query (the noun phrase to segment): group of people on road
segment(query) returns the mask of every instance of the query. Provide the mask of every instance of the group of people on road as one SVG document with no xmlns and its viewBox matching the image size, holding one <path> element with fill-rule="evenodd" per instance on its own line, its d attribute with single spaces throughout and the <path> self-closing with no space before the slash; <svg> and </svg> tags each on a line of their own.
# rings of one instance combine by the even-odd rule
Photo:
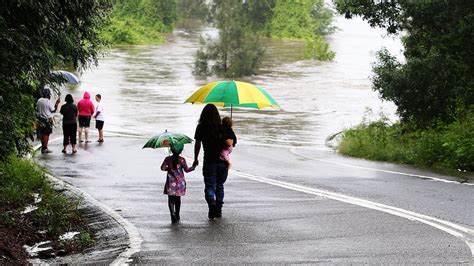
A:
<svg viewBox="0 0 474 266">
<path fill-rule="evenodd" d="M 90 143 L 89 136 L 89 132 L 91 117 L 95 118 L 99 136 L 98 142 L 104 142 L 103 130 L 104 122 L 104 108 L 102 102 L 102 97 L 99 93 L 95 95 L 96 107 L 92 101 L 89 93 L 85 92 L 82 99 L 75 106 L 73 97 L 70 93 L 65 96 L 65 104 L 60 107 L 60 112 L 63 116 L 62 124 L 63 134 L 63 146 L 62 153 L 66 153 L 67 145 L 72 145 L 72 154 L 77 153 L 76 144 L 77 146 L 77 133 L 79 137 L 79 143 Z M 51 93 L 49 89 L 43 90 L 42 96 L 37 102 L 36 108 L 37 114 L 37 133 L 41 140 L 41 153 L 44 154 L 53 152 L 48 147 L 49 137 L 52 132 L 53 126 L 53 115 L 57 110 L 61 99 L 57 99 L 54 106 L 51 101 Z M 82 132 L 84 131 L 85 140 L 82 139 Z"/>
<path fill-rule="evenodd" d="M 183 145 L 171 145 L 170 149 L 172 154 L 165 158 L 161 166 L 161 170 L 166 171 L 167 175 L 163 193 L 168 195 L 168 205 L 171 217 L 171 222 L 174 224 L 180 221 L 181 196 L 186 194 L 186 182 L 184 174 L 193 171 L 199 164 L 199 155 L 202 148 L 204 152 L 203 171 L 205 189 L 204 190 L 205 197 L 208 207 L 208 216 L 210 220 L 222 217 L 222 209 L 224 202 L 224 184 L 227 180 L 228 172 L 232 164 L 229 156 L 238 141 L 232 127 L 232 119 L 228 117 L 221 118 L 216 106 L 212 104 L 207 104 L 202 111 L 195 132 L 194 161 L 191 167 L 187 165 L 186 160 L 180 156 L 183 150 Z M 72 153 L 76 153 L 76 136 L 79 135 L 79 142 L 90 143 L 89 137 L 90 119 L 95 118 L 99 136 L 98 142 L 104 142 L 103 128 L 104 124 L 104 108 L 101 101 L 103 97 L 99 94 L 95 94 L 96 106 L 90 99 L 90 94 L 85 92 L 82 99 L 76 105 L 71 94 L 65 95 L 65 102 L 59 110 L 63 117 L 62 123 L 63 135 L 63 153 L 65 153 L 68 145 L 72 145 Z M 60 102 L 59 98 L 53 105 L 50 99 L 52 94 L 46 88 L 36 106 L 38 121 L 37 132 L 41 139 L 41 153 L 52 153 L 48 148 L 49 136 L 52 132 L 53 122 L 52 118 Z M 85 139 L 81 139 L 83 130 Z"/>
<path fill-rule="evenodd" d="M 237 142 L 237 138 L 232 128 L 232 120 L 227 117 L 221 120 L 220 115 L 215 105 L 207 103 L 202 112 L 195 132 L 194 161 L 191 167 L 188 167 L 185 159 L 180 155 L 184 146 L 172 145 L 170 148 L 172 155 L 165 158 L 160 169 L 167 172 L 167 176 L 164 189 L 164 194 L 168 195 L 168 205 L 172 223 L 174 224 L 180 221 L 180 211 L 181 201 L 180 197 L 185 195 L 186 189 L 186 182 L 184 176 L 184 172 L 192 172 L 199 163 L 198 158 L 202 147 L 204 151 L 203 172 L 205 187 L 205 198 L 208 205 L 208 217 L 210 220 L 222 217 L 222 209 L 224 202 L 224 184 L 227 179 L 228 171 L 231 166 L 229 155 Z"/>
</svg>

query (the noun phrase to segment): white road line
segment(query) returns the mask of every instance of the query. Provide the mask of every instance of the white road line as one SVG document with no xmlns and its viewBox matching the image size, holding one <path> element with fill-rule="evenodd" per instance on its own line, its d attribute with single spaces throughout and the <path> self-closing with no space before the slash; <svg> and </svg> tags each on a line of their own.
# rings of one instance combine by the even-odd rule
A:
<svg viewBox="0 0 474 266">
<path fill-rule="evenodd" d="M 260 176 L 253 175 L 233 170 L 228 170 L 231 174 L 242 177 L 247 179 L 280 187 L 326 198 L 350 204 L 383 212 L 414 221 L 417 221 L 438 229 L 450 234 L 464 241 L 468 246 L 471 252 L 471 257 L 474 261 L 474 230 L 457 224 L 407 210 L 358 198 L 319 189 L 312 188 L 285 182 L 272 179 Z"/>
<path fill-rule="evenodd" d="M 290 147 L 289 149 L 291 153 L 297 156 L 308 159 L 342 166 L 347 167 L 360 169 L 372 171 L 388 173 L 392 174 L 408 176 L 420 178 L 427 179 L 439 182 L 449 183 L 456 184 L 471 186 L 474 186 L 474 183 L 463 183 L 456 181 L 448 180 L 429 176 L 423 175 L 413 174 L 394 171 L 380 169 L 368 167 L 359 166 L 345 163 L 337 162 L 329 160 L 323 159 L 314 158 L 309 156 L 298 154 L 296 151 L 297 147 Z"/>
<path fill-rule="evenodd" d="M 124 229 L 127 233 L 129 238 L 129 246 L 121 253 L 117 257 L 110 265 L 122 265 L 127 264 L 130 260 L 132 255 L 140 251 L 141 247 L 142 239 L 137 228 L 131 223 L 111 208 L 97 200 L 88 193 L 65 182 L 64 181 L 49 174 L 47 174 L 47 177 L 62 185 L 66 186 L 69 189 L 83 195 L 85 199 L 102 210 L 103 212 L 107 214 L 119 223 Z M 59 137 L 49 141 L 50 142 L 54 142 L 63 139 Z M 42 144 L 35 146 L 34 149 L 36 150 L 40 148 Z"/>
</svg>

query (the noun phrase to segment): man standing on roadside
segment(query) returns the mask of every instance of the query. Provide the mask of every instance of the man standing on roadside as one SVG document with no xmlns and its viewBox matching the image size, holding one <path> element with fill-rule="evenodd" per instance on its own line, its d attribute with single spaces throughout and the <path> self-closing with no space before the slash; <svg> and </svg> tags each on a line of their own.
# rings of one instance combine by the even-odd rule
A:
<svg viewBox="0 0 474 266">
<path fill-rule="evenodd" d="M 48 149 L 49 136 L 52 132 L 53 120 L 52 121 L 53 113 L 57 111 L 58 105 L 60 101 L 58 98 L 54 105 L 54 107 L 50 100 L 51 94 L 50 90 L 46 88 L 42 93 L 42 97 L 37 102 L 36 109 L 38 122 L 37 133 L 41 140 L 41 154 L 51 153 L 52 151 Z"/>
<path fill-rule="evenodd" d="M 100 143 L 104 142 L 103 130 L 104 122 L 104 110 L 103 103 L 101 103 L 101 96 L 100 94 L 96 94 L 95 99 L 97 102 L 94 118 L 96 119 L 96 128 L 98 129 L 99 137 L 98 142 Z"/>
</svg>

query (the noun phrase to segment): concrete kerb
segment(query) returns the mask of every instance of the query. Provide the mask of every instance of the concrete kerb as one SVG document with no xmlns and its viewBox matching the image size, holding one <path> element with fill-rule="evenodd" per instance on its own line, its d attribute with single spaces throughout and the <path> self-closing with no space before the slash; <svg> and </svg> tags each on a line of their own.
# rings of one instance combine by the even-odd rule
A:
<svg viewBox="0 0 474 266">
<path fill-rule="evenodd" d="M 77 254 L 45 261 L 41 261 L 35 260 L 31 262 L 34 264 L 41 264 L 45 263 L 49 264 L 66 263 L 76 264 L 93 263 L 106 263 L 112 265 L 122 265 L 130 262 L 130 257 L 134 254 L 140 251 L 142 239 L 136 227 L 111 208 L 104 204 L 98 201 L 89 194 L 77 188 L 50 174 L 47 174 L 47 177 L 56 184 L 66 189 L 75 196 L 82 197 L 85 201 L 89 216 L 95 216 L 90 223 L 91 228 L 96 231 L 96 235 L 100 236 L 97 244 L 85 254 Z M 42 145 L 36 145 L 33 150 L 38 150 Z M 54 142 L 63 138 L 57 138 L 49 141 Z M 119 231 L 122 231 L 121 237 Z"/>
</svg>

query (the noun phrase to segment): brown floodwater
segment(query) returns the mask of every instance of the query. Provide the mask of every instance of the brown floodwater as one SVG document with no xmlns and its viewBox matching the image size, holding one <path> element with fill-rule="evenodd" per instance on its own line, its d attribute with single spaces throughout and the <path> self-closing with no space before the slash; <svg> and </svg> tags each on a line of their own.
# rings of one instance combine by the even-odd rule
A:
<svg viewBox="0 0 474 266">
<path fill-rule="evenodd" d="M 255 83 L 267 90 L 281 106 L 281 109 L 234 109 L 233 116 L 236 132 L 240 140 L 245 142 L 284 145 L 310 146 L 316 148 L 326 149 L 325 140 L 328 136 L 359 123 L 369 108 L 375 114 L 382 112 L 395 120 L 395 107 L 392 103 L 380 101 L 377 93 L 371 90 L 371 65 L 375 60 L 375 52 L 382 47 L 386 47 L 395 54 L 400 55 L 402 47 L 398 38 L 385 37 L 384 30 L 371 28 L 362 20 L 347 20 L 338 16 L 335 24 L 340 29 L 329 37 L 331 48 L 337 53 L 334 62 L 320 62 L 301 59 L 303 45 L 297 42 L 274 40 L 264 40 L 267 47 L 264 63 L 258 75 L 235 79 Z M 184 100 L 201 86 L 209 82 L 222 79 L 217 77 L 204 78 L 192 75 L 194 54 L 199 47 L 199 35 L 217 35 L 217 30 L 208 26 L 191 23 L 180 25 L 168 37 L 167 43 L 156 46 L 124 46 L 112 48 L 105 57 L 101 59 L 98 66 L 81 74 L 81 86 L 66 89 L 68 93 L 73 93 L 76 100 L 85 91 L 102 94 L 105 107 L 106 123 L 105 130 L 107 134 L 114 134 L 147 137 L 165 130 L 185 133 L 192 136 L 203 105 L 183 104 Z M 229 115 L 229 108 L 220 108 L 221 115 Z"/>
</svg>

